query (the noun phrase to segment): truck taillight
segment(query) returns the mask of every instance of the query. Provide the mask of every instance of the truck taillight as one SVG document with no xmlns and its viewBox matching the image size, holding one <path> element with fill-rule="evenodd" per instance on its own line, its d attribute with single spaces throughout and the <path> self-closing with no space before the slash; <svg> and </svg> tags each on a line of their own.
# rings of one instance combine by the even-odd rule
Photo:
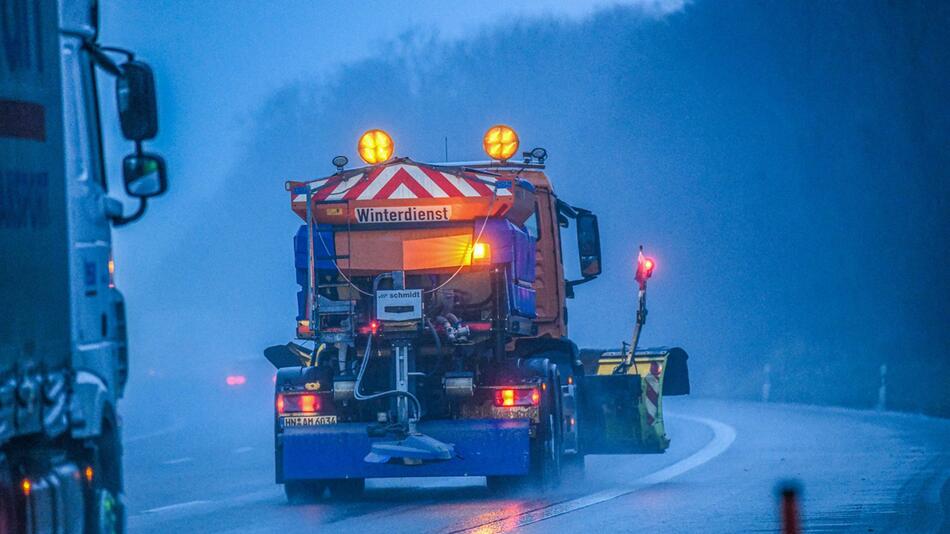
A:
<svg viewBox="0 0 950 534">
<path fill-rule="evenodd" d="M 278 394 L 276 404 L 278 414 L 293 413 L 315 413 L 321 410 L 321 400 L 319 396 L 315 394 Z"/>
<path fill-rule="evenodd" d="M 495 405 L 500 407 L 531 406 L 538 405 L 540 401 L 540 394 L 537 388 L 503 388 L 495 391 L 495 396 L 494 401 Z"/>
</svg>

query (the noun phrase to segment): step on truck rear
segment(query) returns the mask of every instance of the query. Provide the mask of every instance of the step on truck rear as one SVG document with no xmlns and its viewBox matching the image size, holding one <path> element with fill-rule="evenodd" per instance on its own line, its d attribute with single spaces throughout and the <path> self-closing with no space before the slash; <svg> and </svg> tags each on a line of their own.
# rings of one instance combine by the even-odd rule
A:
<svg viewBox="0 0 950 534">
<path fill-rule="evenodd" d="M 466 164 L 427 164 L 394 155 L 392 138 L 378 129 L 361 136 L 358 149 L 367 166 L 348 169 L 345 156 L 334 157 L 335 173 L 322 179 L 286 182 L 293 210 L 303 221 L 293 240 L 298 293 L 295 342 L 269 347 L 264 354 L 277 368 L 274 404 L 276 482 L 283 484 L 291 502 L 316 498 L 328 487 L 335 496 L 358 495 L 367 477 L 484 476 L 493 489 L 525 481 L 557 485 L 564 467 L 583 466 L 584 454 L 662 452 L 668 445 L 662 418 L 662 395 L 688 393 L 687 355 L 681 348 L 638 350 L 634 345 L 613 351 L 580 350 L 567 334 L 566 302 L 577 286 L 595 279 L 602 271 L 597 216 L 557 198 L 545 173 L 546 150 L 538 148 L 517 156 L 517 133 L 501 124 L 487 132 L 482 142 L 492 161 Z M 565 280 L 560 229 L 572 227 L 577 234 L 581 279 Z M 637 336 L 646 316 L 644 279 L 635 331 Z"/>
</svg>

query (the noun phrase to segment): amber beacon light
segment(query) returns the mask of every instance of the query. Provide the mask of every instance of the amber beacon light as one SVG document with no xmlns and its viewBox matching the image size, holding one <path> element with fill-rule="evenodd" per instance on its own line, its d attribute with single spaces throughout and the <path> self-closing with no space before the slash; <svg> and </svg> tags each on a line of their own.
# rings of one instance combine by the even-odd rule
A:
<svg viewBox="0 0 950 534">
<path fill-rule="evenodd" d="M 519 146 L 519 139 L 517 134 L 511 127 L 499 124 L 491 127 L 485 134 L 483 140 L 483 148 L 489 157 L 496 160 L 503 161 L 510 159 L 516 153 Z"/>
<path fill-rule="evenodd" d="M 387 160 L 393 155 L 394 147 L 393 141 L 389 134 L 382 130 L 377 129 L 373 129 L 365 132 L 360 138 L 358 145 L 358 152 L 360 156 L 366 163 L 371 164 L 380 163 Z"/>
</svg>

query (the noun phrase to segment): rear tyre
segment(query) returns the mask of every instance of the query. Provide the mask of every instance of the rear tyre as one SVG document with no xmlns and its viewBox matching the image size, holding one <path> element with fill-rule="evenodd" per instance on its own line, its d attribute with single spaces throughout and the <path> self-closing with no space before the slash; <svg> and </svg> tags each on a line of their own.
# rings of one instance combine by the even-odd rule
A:
<svg viewBox="0 0 950 534">
<path fill-rule="evenodd" d="M 93 477 L 87 492 L 87 532 L 106 534 L 123 534 L 126 530 L 125 508 L 122 499 L 122 476 L 121 465 L 122 451 L 119 433 L 111 417 L 105 417 L 102 423 L 101 434 L 91 442 L 91 464 Z"/>
<path fill-rule="evenodd" d="M 562 468 L 561 477 L 563 480 L 574 481 L 579 481 L 585 479 L 585 465 L 584 456 L 580 454 L 565 454 L 561 460 Z"/>
<path fill-rule="evenodd" d="M 511 495 L 517 492 L 524 487 L 525 480 L 525 476 L 486 476 L 486 486 L 490 493 L 501 496 Z"/>
<path fill-rule="evenodd" d="M 558 487 L 561 481 L 561 467 L 562 445 L 560 428 L 561 420 L 561 412 L 558 398 L 560 390 L 556 372 L 556 366 L 552 365 L 548 376 L 544 379 L 540 409 L 540 420 L 537 431 L 537 435 L 532 452 L 532 479 L 543 489 L 552 489 Z"/>
<path fill-rule="evenodd" d="M 284 483 L 284 488 L 285 494 L 289 503 L 294 505 L 312 503 L 318 501 L 322 496 L 327 486 L 325 482 L 319 481 L 289 481 Z"/>
<path fill-rule="evenodd" d="M 361 478 L 355 478 L 351 479 L 342 479 L 329 481 L 330 494 L 334 499 L 347 501 L 348 500 L 355 500 L 361 497 L 365 488 L 365 479 Z"/>
</svg>

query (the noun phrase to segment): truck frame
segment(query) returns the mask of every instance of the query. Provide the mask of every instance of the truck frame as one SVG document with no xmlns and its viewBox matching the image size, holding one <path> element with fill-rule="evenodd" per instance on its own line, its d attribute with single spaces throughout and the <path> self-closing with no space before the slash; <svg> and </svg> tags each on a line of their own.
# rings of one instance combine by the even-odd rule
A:
<svg viewBox="0 0 950 534">
<path fill-rule="evenodd" d="M 293 503 L 317 499 L 327 487 L 337 497 L 352 497 L 361 493 L 366 477 L 486 476 L 490 488 L 501 490 L 532 481 L 546 487 L 558 484 L 565 469 L 575 474 L 587 454 L 664 452 L 669 443 L 662 425 L 662 396 L 689 393 L 687 354 L 681 349 L 580 350 L 568 335 L 566 299 L 574 296 L 574 287 L 595 279 L 602 270 L 597 215 L 558 199 L 545 172 L 546 151 L 535 149 L 518 162 L 510 160 L 460 164 L 427 164 L 389 156 L 378 162 L 313 181 L 287 182 L 293 209 L 305 221 L 294 238 L 298 292 L 297 341 L 268 348 L 264 354 L 277 368 L 274 411 L 276 480 Z M 581 280 L 565 280 L 560 230 L 574 226 L 577 233 Z M 650 272 L 643 272 L 636 333 L 645 321 L 645 289 Z"/>
</svg>

